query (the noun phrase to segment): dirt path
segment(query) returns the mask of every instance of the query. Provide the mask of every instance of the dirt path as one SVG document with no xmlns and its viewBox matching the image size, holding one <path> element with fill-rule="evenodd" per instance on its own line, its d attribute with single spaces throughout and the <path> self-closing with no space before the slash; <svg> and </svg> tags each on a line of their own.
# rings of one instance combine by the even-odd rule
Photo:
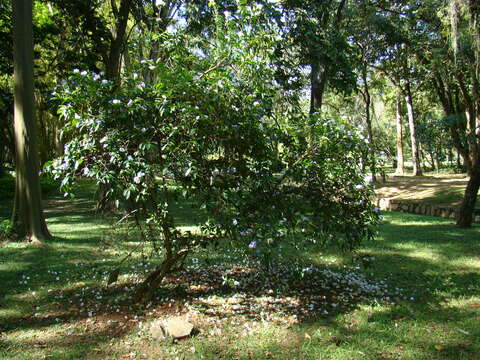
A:
<svg viewBox="0 0 480 360">
<path fill-rule="evenodd" d="M 388 176 L 386 183 L 376 185 L 376 194 L 381 198 L 392 198 L 404 200 L 421 200 L 427 203 L 455 206 L 460 205 L 468 179 L 467 175 L 459 174 L 450 174 L 434 175 L 418 177 L 408 176 Z M 477 201 L 477 206 L 480 204 Z"/>
</svg>

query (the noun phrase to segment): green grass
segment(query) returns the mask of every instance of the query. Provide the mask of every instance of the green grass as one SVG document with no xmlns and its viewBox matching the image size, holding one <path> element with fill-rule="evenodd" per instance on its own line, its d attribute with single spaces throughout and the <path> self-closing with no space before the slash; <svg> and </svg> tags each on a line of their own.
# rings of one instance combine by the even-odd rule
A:
<svg viewBox="0 0 480 360">
<path fill-rule="evenodd" d="M 227 300 L 239 293 L 255 302 L 278 299 L 288 303 L 293 297 L 303 304 L 307 296 L 302 294 L 320 289 L 320 296 L 325 286 L 308 278 L 287 279 L 290 270 L 286 270 L 284 287 L 276 287 L 282 278 L 271 285 L 274 292 L 263 292 L 264 288 L 250 289 L 250 293 L 226 286 L 214 290 L 208 289 L 199 296 L 209 304 L 200 305 L 192 299 L 191 289 L 196 287 L 194 275 L 212 279 L 218 274 L 213 271 L 192 270 L 184 286 L 171 281 L 159 293 L 160 299 L 149 306 L 135 305 L 127 300 L 134 276 L 153 265 L 128 262 L 123 266 L 119 285 L 107 289 L 105 279 L 127 249 L 135 245 L 135 234 L 126 235 L 127 245 L 112 248 L 103 246 L 109 224 L 107 220 L 96 217 L 92 209 L 92 188 L 84 184 L 75 200 L 52 198 L 47 207 L 48 226 L 55 237 L 46 249 L 13 242 L 0 248 L 0 359 L 119 359 L 123 358 L 180 359 L 447 359 L 480 359 L 480 337 L 480 228 L 477 224 L 472 230 L 457 229 L 451 221 L 429 217 L 399 213 L 386 213 L 376 241 L 366 243 L 359 253 L 374 256 L 372 267 L 356 268 L 351 256 L 339 256 L 335 251 L 311 248 L 304 252 L 289 252 L 284 259 L 294 257 L 299 264 L 315 264 L 321 269 L 327 267 L 338 274 L 358 273 L 374 285 L 383 281 L 393 290 L 391 302 L 372 297 L 360 298 L 342 303 L 341 297 L 352 290 L 338 282 L 339 289 L 324 291 L 328 301 L 302 317 L 297 317 L 288 306 L 268 312 L 269 302 L 253 312 L 255 316 L 231 312 L 228 307 L 208 305 L 213 301 L 227 305 Z M 151 322 L 178 312 L 189 315 L 191 320 L 201 331 L 197 336 L 175 343 L 150 339 L 147 329 Z M 209 261 L 226 267 L 240 261 L 235 252 L 227 251 L 214 253 L 207 254 Z M 192 226 L 193 213 L 186 203 L 175 209 L 181 226 Z M 0 206 L 0 214 L 8 214 L 8 204 Z M 207 259 L 202 254 L 196 256 L 202 264 Z M 241 274 L 233 272 L 230 276 L 241 279 Z M 336 309 L 330 305 L 334 301 L 340 304 Z M 268 321 L 260 320 L 263 311 Z M 264 274 L 273 277 L 284 273 Z"/>
</svg>

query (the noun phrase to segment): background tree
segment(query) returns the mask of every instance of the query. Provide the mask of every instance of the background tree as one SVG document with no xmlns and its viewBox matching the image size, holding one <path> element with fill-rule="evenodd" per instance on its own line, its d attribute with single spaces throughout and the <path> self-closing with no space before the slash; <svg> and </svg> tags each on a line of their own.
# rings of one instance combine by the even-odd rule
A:
<svg viewBox="0 0 480 360">
<path fill-rule="evenodd" d="M 402 99 L 400 90 L 397 87 L 396 91 L 395 104 L 395 114 L 396 136 L 396 158 L 397 164 L 395 172 L 396 174 L 403 175 L 405 171 L 404 166 L 403 141 L 402 106 Z"/>
</svg>

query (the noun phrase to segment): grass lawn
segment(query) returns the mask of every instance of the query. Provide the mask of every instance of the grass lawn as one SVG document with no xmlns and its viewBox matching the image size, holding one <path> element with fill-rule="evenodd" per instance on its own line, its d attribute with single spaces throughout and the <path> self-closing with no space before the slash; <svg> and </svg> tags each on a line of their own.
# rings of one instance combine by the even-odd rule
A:
<svg viewBox="0 0 480 360">
<path fill-rule="evenodd" d="M 92 211 L 91 190 L 84 187 L 75 201 L 52 198 L 47 208 L 48 226 L 55 237 L 45 249 L 22 243 L 9 243 L 0 248 L 0 359 L 336 359 L 480 359 L 480 226 L 467 230 L 456 229 L 449 220 L 399 213 L 386 213 L 376 241 L 364 245 L 360 252 L 372 256 L 371 266 L 365 267 L 350 256 L 340 256 L 333 251 L 311 248 L 306 251 L 289 250 L 280 263 L 268 271 L 259 271 L 254 262 L 246 262 L 235 250 L 194 255 L 185 271 L 177 277 L 168 279 L 154 302 L 141 305 L 129 301 L 134 285 L 154 263 L 140 253 L 122 266 L 119 284 L 106 287 L 107 276 L 127 251 L 135 246 L 134 236 L 125 235 L 125 246 L 104 246 L 110 238 L 108 221 L 96 217 Z M 189 319 L 199 331 L 196 336 L 176 342 L 152 338 L 149 329 L 153 321 L 178 314 Z M 178 213 L 183 226 L 190 226 L 191 210 L 180 208 Z M 8 203 L 0 206 L 0 214 L 8 215 Z"/>
</svg>

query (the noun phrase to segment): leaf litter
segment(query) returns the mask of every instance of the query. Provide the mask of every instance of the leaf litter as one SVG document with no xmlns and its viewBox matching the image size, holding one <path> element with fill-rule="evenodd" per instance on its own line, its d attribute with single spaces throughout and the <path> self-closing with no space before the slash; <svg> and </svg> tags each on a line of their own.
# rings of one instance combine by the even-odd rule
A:
<svg viewBox="0 0 480 360">
<path fill-rule="evenodd" d="M 132 299 L 137 286 L 148 272 L 154 268 L 154 263 L 141 262 L 124 269 L 117 283 L 107 286 L 110 269 L 107 263 L 104 270 L 85 264 L 76 264 L 73 272 L 49 270 L 47 274 L 52 277 L 51 283 L 64 284 L 56 288 L 39 290 L 32 297 L 38 297 L 43 290 L 46 294 L 46 305 L 33 308 L 32 320 L 56 322 L 67 335 L 74 325 L 75 331 L 86 334 L 101 333 L 117 337 L 131 332 L 146 342 L 153 340 L 149 333 L 150 324 L 158 319 L 181 316 L 194 324 L 200 337 L 218 337 L 232 331 L 246 337 L 269 322 L 287 328 L 295 324 L 321 317 L 329 317 L 341 312 L 350 311 L 360 304 L 384 304 L 413 300 L 412 296 L 406 296 L 403 289 L 389 285 L 386 280 L 370 280 L 359 267 L 307 266 L 298 262 L 280 263 L 267 267 L 256 261 L 250 260 L 239 264 L 223 263 L 218 265 L 200 266 L 196 261 L 175 275 L 165 279 L 154 300 L 146 304 L 136 304 Z M 27 287 L 30 281 L 35 282 L 36 275 L 21 278 Z"/>
</svg>

